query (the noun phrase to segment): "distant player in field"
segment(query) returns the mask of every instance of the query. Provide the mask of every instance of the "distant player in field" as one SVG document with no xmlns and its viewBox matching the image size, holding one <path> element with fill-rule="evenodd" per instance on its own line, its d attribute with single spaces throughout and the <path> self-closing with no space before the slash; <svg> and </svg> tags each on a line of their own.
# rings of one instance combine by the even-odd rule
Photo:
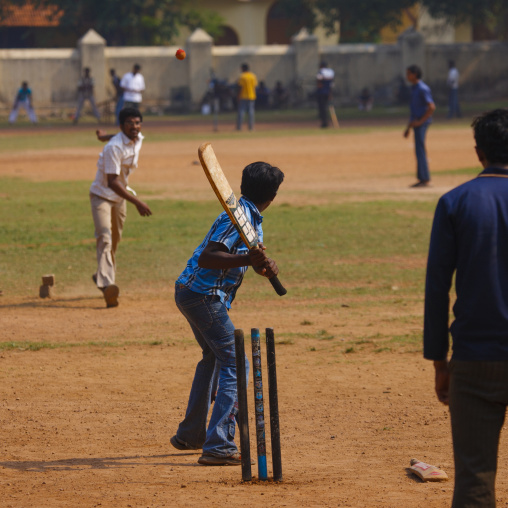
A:
<svg viewBox="0 0 508 508">
<path fill-rule="evenodd" d="M 120 132 L 115 135 L 107 135 L 101 131 L 96 131 L 99 140 L 108 142 L 98 159 L 96 177 L 90 188 L 90 198 L 95 230 L 98 269 L 92 277 L 98 288 L 103 292 L 107 307 L 117 307 L 118 301 L 119 289 L 115 282 L 116 270 L 115 256 L 118 244 L 122 238 L 123 227 L 126 217 L 126 200 L 135 205 L 141 216 L 150 216 L 152 213 L 148 205 L 137 198 L 135 192 L 128 185 L 128 180 L 131 173 L 137 168 L 143 137 L 141 133 L 142 115 L 136 108 L 124 108 L 119 114 Z"/>
<path fill-rule="evenodd" d="M 32 94 L 31 90 L 28 86 L 28 82 L 24 81 L 21 86 L 16 95 L 13 105 L 12 109 L 9 115 L 9 123 L 12 124 L 17 120 L 19 110 L 22 106 L 25 110 L 30 120 L 33 124 L 37 123 L 37 117 L 33 108 L 32 101 Z"/>
<path fill-rule="evenodd" d="M 316 93 L 318 105 L 318 110 L 321 123 L 321 128 L 327 128 L 329 123 L 329 108 L 332 92 L 332 87 L 335 75 L 333 70 L 328 67 L 327 63 L 323 61 L 320 63 L 320 67 L 316 79 L 316 84 L 317 88 Z"/>
<path fill-rule="evenodd" d="M 430 179 L 425 142 L 426 134 L 431 122 L 431 118 L 436 108 L 432 96 L 430 88 L 421 80 L 422 72 L 420 68 L 416 65 L 412 65 L 407 68 L 406 77 L 411 84 L 410 113 L 410 120 L 403 134 L 406 139 L 409 135 L 412 128 L 414 132 L 415 151 L 417 162 L 417 176 L 418 182 L 410 187 L 424 187 L 429 185 Z"/>
<path fill-rule="evenodd" d="M 252 266 L 259 275 L 270 277 L 279 274 L 276 263 L 265 255 L 262 243 L 259 249 L 248 250 L 226 213 L 224 211 L 216 220 L 208 233 L 189 260 L 185 269 L 176 281 L 175 298 L 177 306 L 187 320 L 202 351 L 202 358 L 197 365 L 185 417 L 169 442 L 179 450 L 203 449 L 203 453 L 198 462 L 204 465 L 241 465 L 241 458 L 234 440 L 236 416 L 238 411 L 234 326 L 228 313 L 248 266 Z M 263 162 L 257 162 L 247 166 L 243 171 L 241 187 L 242 196 L 239 201 L 262 242 L 263 235 L 261 214 L 272 202 L 285 175 L 277 168 Z M 207 416 L 214 396 L 215 401 L 207 429 Z M 249 365 L 246 358 L 247 377 Z"/>
<path fill-rule="evenodd" d="M 243 118 L 246 111 L 248 115 L 248 129 L 253 131 L 255 119 L 256 88 L 258 85 L 257 77 L 249 69 L 249 65 L 245 63 L 241 65 L 242 72 L 237 82 L 239 88 L 238 99 L 237 131 L 242 129 Z"/>
<path fill-rule="evenodd" d="M 478 158 L 484 169 L 477 177 L 442 196 L 437 205 L 432 230 L 428 260 L 425 297 L 424 342 L 424 357 L 435 362 L 435 389 L 439 400 L 450 408 L 455 467 L 455 487 L 452 507 L 469 507 L 494 508 L 496 504 L 495 483 L 499 438 L 504 424 L 508 397 L 508 110 L 498 109 L 480 116 L 474 120 L 473 126 Z M 455 319 L 450 328 L 452 339 L 451 361 L 447 361 L 449 346 L 449 293 L 455 273 L 456 302 L 453 307 Z"/>
</svg>

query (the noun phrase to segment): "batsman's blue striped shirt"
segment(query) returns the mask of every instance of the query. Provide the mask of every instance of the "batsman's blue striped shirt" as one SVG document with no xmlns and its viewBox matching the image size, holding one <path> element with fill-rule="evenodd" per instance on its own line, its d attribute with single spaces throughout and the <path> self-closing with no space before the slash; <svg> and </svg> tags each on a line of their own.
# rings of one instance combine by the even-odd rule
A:
<svg viewBox="0 0 508 508">
<path fill-rule="evenodd" d="M 219 296 L 221 300 L 229 309 L 248 267 L 231 268 L 222 270 L 201 268 L 198 265 L 198 260 L 203 250 L 210 241 L 224 244 L 231 254 L 247 254 L 248 249 L 242 241 L 238 232 L 225 212 L 222 212 L 215 221 L 202 243 L 198 246 L 189 260 L 185 269 L 178 278 L 176 282 L 184 285 L 192 291 L 202 294 Z M 262 221 L 263 219 L 254 203 L 242 196 L 239 201 L 258 236 L 259 242 L 263 241 Z"/>
</svg>

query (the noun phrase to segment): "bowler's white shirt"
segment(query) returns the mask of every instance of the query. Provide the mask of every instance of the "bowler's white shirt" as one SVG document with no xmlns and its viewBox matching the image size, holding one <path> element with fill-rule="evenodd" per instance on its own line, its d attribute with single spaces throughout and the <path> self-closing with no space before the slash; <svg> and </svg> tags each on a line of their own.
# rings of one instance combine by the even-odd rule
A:
<svg viewBox="0 0 508 508">
<path fill-rule="evenodd" d="M 107 176 L 109 174 L 118 175 L 119 180 L 129 191 L 128 184 L 128 176 L 137 168 L 140 150 L 142 145 L 143 136 L 140 132 L 136 141 L 130 139 L 122 131 L 111 138 L 100 155 L 97 164 L 97 170 L 95 179 L 92 184 L 90 190 L 91 193 L 110 201 L 118 202 L 124 199 L 108 187 Z"/>
<path fill-rule="evenodd" d="M 145 83 L 144 78 L 139 72 L 135 74 L 128 72 L 121 78 L 120 86 L 125 89 L 124 96 L 124 101 L 128 102 L 141 103 L 142 101 L 142 96 L 141 92 L 145 91 Z"/>
</svg>

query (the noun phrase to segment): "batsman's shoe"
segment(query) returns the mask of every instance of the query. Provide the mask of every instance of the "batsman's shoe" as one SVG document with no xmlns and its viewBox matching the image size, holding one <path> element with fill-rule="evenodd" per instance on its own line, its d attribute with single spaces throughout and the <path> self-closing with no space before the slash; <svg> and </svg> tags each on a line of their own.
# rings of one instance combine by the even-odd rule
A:
<svg viewBox="0 0 508 508">
<path fill-rule="evenodd" d="M 195 447 L 181 440 L 175 435 L 169 439 L 172 446 L 179 450 L 197 450 L 203 448 L 201 447 Z"/>
<path fill-rule="evenodd" d="M 118 286 L 117 286 L 113 284 L 104 288 L 103 292 L 104 294 L 104 298 L 106 302 L 108 308 L 114 307 L 118 306 L 118 302 L 119 290 Z"/>
<path fill-rule="evenodd" d="M 209 466 L 216 466 L 225 465 L 230 466 L 241 465 L 241 453 L 237 452 L 230 456 L 226 457 L 222 457 L 210 454 L 205 453 L 198 459 L 198 463 Z M 252 459 L 250 464 L 256 464 Z"/>
</svg>

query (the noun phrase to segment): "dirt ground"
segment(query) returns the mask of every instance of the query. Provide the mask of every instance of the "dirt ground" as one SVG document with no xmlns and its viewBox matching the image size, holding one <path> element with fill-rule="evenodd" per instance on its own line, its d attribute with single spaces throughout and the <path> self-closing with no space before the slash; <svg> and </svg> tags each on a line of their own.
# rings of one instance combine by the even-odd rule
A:
<svg viewBox="0 0 508 508">
<path fill-rule="evenodd" d="M 162 507 L 206 506 L 397 507 L 449 507 L 454 475 L 448 412 L 434 397 L 432 365 L 413 349 L 376 352 L 375 344 L 358 345 L 355 354 L 346 354 L 340 342 L 379 333 L 399 335 L 421 331 L 422 302 L 385 306 L 371 302 L 364 309 L 360 304 L 365 297 L 352 295 L 348 301 L 336 299 L 333 312 L 322 310 L 316 300 L 292 302 L 290 293 L 282 299 L 274 295 L 268 302 L 247 303 L 239 297 L 231 314 L 237 328 L 272 327 L 287 334 L 307 332 L 310 337 L 277 344 L 277 356 L 284 482 L 242 482 L 240 467 L 205 467 L 197 464 L 198 453 L 177 451 L 168 443 L 183 415 L 199 351 L 184 320 L 175 309 L 169 280 L 167 292 L 122 294 L 120 307 L 106 310 L 97 291 L 89 287 L 57 295 L 51 300 L 3 295 L 0 300 L 0 341 L 61 343 L 120 342 L 124 347 L 70 347 L 29 351 L 7 350 L 0 353 L 0 506 L 5 507 Z M 230 171 L 254 160 L 267 160 L 285 170 L 286 179 L 278 200 L 290 203 L 318 203 L 385 198 L 415 200 L 433 199 L 466 178 L 449 170 L 476 166 L 471 134 L 467 128 L 452 124 L 447 128 L 433 128 L 428 132 L 433 188 L 409 189 L 414 180 L 413 142 L 401 139 L 402 128 L 339 135 L 326 131 L 313 136 L 291 135 L 248 138 L 214 139 L 213 133 L 203 130 L 203 141 L 210 139 L 235 189 L 239 184 Z M 196 141 L 171 142 L 171 128 L 145 125 L 146 139 L 155 128 L 168 130 L 168 143 L 145 144 L 132 184 L 139 192 L 154 190 L 166 198 L 211 200 L 210 189 L 196 161 Z M 0 176 L 14 175 L 33 180 L 92 180 L 99 147 L 93 148 L 13 152 L 0 154 Z M 407 471 L 412 457 L 443 467 L 452 480 L 445 483 L 423 483 Z M 502 441 L 497 486 L 498 506 L 508 506 L 508 448 Z M 338 340 L 332 343 L 318 339 L 319 330 L 333 331 Z M 255 456 L 252 395 L 249 385 L 252 452 Z M 139 341 L 163 341 L 163 345 L 139 345 Z M 425 258 L 411 261 L 424 267 Z"/>
</svg>

